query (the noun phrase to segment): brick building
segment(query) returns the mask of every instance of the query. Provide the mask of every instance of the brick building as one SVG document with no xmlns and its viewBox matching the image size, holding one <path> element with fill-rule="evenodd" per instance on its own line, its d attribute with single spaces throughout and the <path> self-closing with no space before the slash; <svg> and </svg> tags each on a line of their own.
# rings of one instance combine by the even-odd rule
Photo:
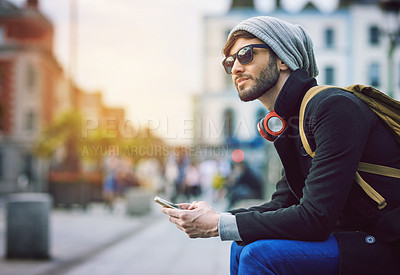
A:
<svg viewBox="0 0 400 275">
<path fill-rule="evenodd" d="M 0 192 L 5 193 L 23 189 L 28 181 L 30 190 L 43 190 L 45 181 L 46 162 L 35 157 L 32 153 L 32 148 L 43 126 L 51 122 L 57 114 L 58 105 L 70 105 L 71 101 L 61 100 L 60 95 L 64 93 L 63 88 L 68 89 L 67 85 L 57 85 L 64 80 L 62 69 L 52 53 L 54 29 L 52 24 L 38 9 L 38 1 L 32 0 L 26 1 L 25 6 L 20 8 L 4 0 L 0 0 L 0 139 Z"/>
<path fill-rule="evenodd" d="M 106 108 L 101 99 L 101 93 L 86 93 L 80 89 L 68 79 L 53 53 L 53 45 L 54 27 L 51 21 L 40 12 L 38 0 L 27 0 L 22 8 L 4 0 L 0 0 L 0 195 L 8 193 L 26 190 L 35 191 L 46 191 L 50 160 L 41 159 L 34 154 L 34 147 L 44 128 L 65 112 L 72 110 L 78 111 L 81 115 L 101 118 Z M 119 119 L 124 120 L 124 110 L 119 110 Z"/>
</svg>

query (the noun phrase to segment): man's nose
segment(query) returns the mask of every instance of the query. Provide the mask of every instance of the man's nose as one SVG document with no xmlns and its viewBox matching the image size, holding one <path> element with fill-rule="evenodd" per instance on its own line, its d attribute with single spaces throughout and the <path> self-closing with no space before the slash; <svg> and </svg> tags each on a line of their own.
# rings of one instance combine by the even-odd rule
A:
<svg viewBox="0 0 400 275">
<path fill-rule="evenodd" d="M 241 73 L 244 71 L 244 66 L 236 59 L 234 62 L 232 69 L 232 74 L 236 74 Z"/>
</svg>

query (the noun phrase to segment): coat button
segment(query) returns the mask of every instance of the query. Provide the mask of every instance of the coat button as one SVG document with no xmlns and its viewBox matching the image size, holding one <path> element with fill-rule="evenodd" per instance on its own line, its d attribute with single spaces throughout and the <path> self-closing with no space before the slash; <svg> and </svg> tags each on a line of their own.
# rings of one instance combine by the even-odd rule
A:
<svg viewBox="0 0 400 275">
<path fill-rule="evenodd" d="M 374 239 L 376 238 L 370 235 L 369 234 L 366 238 L 365 236 L 365 242 L 368 244 L 374 244 L 376 240 Z"/>
<path fill-rule="evenodd" d="M 305 157 L 309 156 L 307 152 L 304 147 L 301 147 L 300 150 L 300 154 L 304 157 Z"/>
</svg>

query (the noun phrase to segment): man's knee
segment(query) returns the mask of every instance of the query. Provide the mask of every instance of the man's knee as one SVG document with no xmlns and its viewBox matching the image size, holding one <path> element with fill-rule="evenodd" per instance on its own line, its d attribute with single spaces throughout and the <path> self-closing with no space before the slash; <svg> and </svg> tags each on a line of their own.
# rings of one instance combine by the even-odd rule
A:
<svg viewBox="0 0 400 275">
<path fill-rule="evenodd" d="M 271 274 L 269 254 L 268 251 L 270 249 L 265 249 L 265 240 L 260 246 L 260 240 L 255 242 L 247 245 L 241 250 L 240 256 L 238 261 L 239 263 L 239 274 Z"/>
<path fill-rule="evenodd" d="M 235 254 L 239 252 L 243 249 L 243 247 L 238 245 L 236 242 L 232 242 L 231 247 L 231 251 L 232 255 L 234 252 Z"/>
<path fill-rule="evenodd" d="M 270 248 L 266 241 L 264 240 L 262 244 L 263 245 L 260 245 L 260 241 L 257 241 L 249 244 L 244 247 L 241 252 L 239 261 L 241 262 L 239 263 L 250 263 L 254 264 L 262 262 L 263 262 L 264 265 L 267 257 L 264 256 L 271 254 L 268 252 Z M 257 257 L 259 257 L 262 256 L 262 261 Z"/>
</svg>

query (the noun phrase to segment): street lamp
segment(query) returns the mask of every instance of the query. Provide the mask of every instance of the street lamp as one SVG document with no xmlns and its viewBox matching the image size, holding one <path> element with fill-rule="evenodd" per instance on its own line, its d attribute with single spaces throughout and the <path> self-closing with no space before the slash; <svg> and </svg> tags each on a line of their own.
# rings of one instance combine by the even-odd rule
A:
<svg viewBox="0 0 400 275">
<path fill-rule="evenodd" d="M 379 5 L 382 10 L 385 14 L 386 21 L 385 26 L 383 26 L 384 33 L 388 35 L 389 39 L 388 56 L 387 54 L 388 62 L 388 87 L 387 92 L 389 96 L 394 96 L 394 82 L 393 84 L 394 76 L 394 68 L 393 55 L 400 36 L 399 20 L 400 4 L 400 0 L 379 0 Z"/>
</svg>

